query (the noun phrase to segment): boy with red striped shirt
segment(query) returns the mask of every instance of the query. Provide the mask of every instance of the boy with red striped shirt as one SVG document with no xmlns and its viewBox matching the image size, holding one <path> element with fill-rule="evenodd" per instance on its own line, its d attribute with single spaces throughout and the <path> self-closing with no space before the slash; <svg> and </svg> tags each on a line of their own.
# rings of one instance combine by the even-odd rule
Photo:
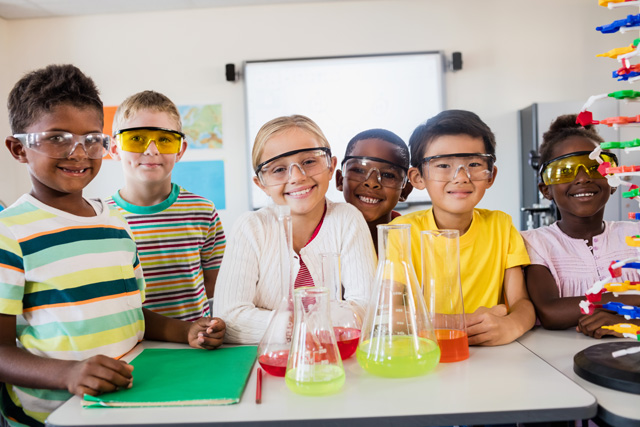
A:
<svg viewBox="0 0 640 427">
<path fill-rule="evenodd" d="M 182 157 L 187 147 L 178 110 L 174 103 L 164 95 L 151 91 L 144 91 L 128 97 L 118 108 L 114 118 L 113 130 L 116 142 L 111 147 L 111 155 L 122 163 L 125 179 L 125 186 L 106 201 L 110 204 L 116 206 L 126 219 L 132 231 L 137 245 L 147 287 L 144 307 L 169 317 L 192 321 L 210 315 L 209 299 L 212 295 L 226 243 L 224 231 L 214 204 L 205 198 L 189 192 L 171 181 L 171 174 L 174 166 Z"/>
</svg>

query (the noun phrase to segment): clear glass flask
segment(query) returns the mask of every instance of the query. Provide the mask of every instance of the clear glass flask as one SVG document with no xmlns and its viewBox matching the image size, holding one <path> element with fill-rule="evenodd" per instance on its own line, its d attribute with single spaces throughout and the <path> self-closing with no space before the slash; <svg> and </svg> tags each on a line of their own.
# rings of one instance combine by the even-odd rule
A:
<svg viewBox="0 0 640 427">
<path fill-rule="evenodd" d="M 458 230 L 428 230 L 421 233 L 422 285 L 425 299 L 441 352 L 440 362 L 454 362 L 464 360 L 469 357 L 469 350 L 460 274 L 460 263 L 459 234 Z"/>
<path fill-rule="evenodd" d="M 294 319 L 293 308 L 293 296 L 292 259 L 293 255 L 292 236 L 292 225 L 289 205 L 275 205 L 279 227 L 278 240 L 276 250 L 280 251 L 280 270 L 281 300 L 271 319 L 269 324 L 258 346 L 258 361 L 263 369 L 269 374 L 281 377 L 285 376 L 288 357 L 291 346 Z"/>
<path fill-rule="evenodd" d="M 410 377 L 426 374 L 436 367 L 440 358 L 440 352 L 430 319 L 411 260 L 410 224 L 399 224 L 397 225 L 378 225 L 378 254 L 379 258 L 372 297 L 367 310 L 356 355 L 359 365 L 372 374 L 388 377 Z"/>
<path fill-rule="evenodd" d="M 337 253 L 325 253 L 321 255 L 322 259 L 322 265 L 323 281 L 324 287 L 328 289 L 329 293 L 330 316 L 341 357 L 344 360 L 352 356 L 356 351 L 359 341 L 361 331 L 363 314 L 363 309 L 354 303 L 342 300 L 342 286 L 340 276 L 340 255 Z"/>
<path fill-rule="evenodd" d="M 345 374 L 330 318 L 329 307 L 329 291 L 323 287 L 304 287 L 294 290 L 295 320 L 292 343 L 286 371 L 285 382 L 290 389 L 297 393 L 307 395 L 323 395 L 335 393 L 341 389 L 345 381 Z"/>
</svg>

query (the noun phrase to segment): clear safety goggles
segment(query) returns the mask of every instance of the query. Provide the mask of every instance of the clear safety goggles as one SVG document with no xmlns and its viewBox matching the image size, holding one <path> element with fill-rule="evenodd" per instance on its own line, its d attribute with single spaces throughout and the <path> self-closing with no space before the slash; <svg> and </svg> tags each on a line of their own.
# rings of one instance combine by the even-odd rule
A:
<svg viewBox="0 0 640 427">
<path fill-rule="evenodd" d="M 255 172 L 263 186 L 273 186 L 283 184 L 288 182 L 294 166 L 298 168 L 301 173 L 308 177 L 314 176 L 324 172 L 330 169 L 331 161 L 331 150 L 327 147 L 314 147 L 286 152 L 261 163 L 256 167 Z"/>
<path fill-rule="evenodd" d="M 136 153 L 144 153 L 152 142 L 154 142 L 159 153 L 164 154 L 176 154 L 180 152 L 185 134 L 178 131 L 157 127 L 136 127 L 119 130 L 115 135 L 117 141 L 121 150 Z"/>
<path fill-rule="evenodd" d="M 88 158 L 93 159 L 101 159 L 107 154 L 110 144 L 110 137 L 102 133 L 91 133 L 83 135 L 77 135 L 69 132 L 57 131 L 42 132 L 18 134 L 12 136 L 19 140 L 22 145 L 28 148 L 41 153 L 51 158 L 60 159 L 68 158 L 76 149 L 79 145 L 82 146 Z"/>
<path fill-rule="evenodd" d="M 402 189 L 406 185 L 408 169 L 380 158 L 363 156 L 346 156 L 342 163 L 343 174 L 346 179 L 359 182 L 364 182 L 368 181 L 373 173 L 376 173 L 377 181 L 381 186 L 396 189 Z"/>
<path fill-rule="evenodd" d="M 479 181 L 491 179 L 493 174 L 493 165 L 496 157 L 492 154 L 476 153 L 456 153 L 457 154 L 431 156 L 423 158 L 423 172 L 428 180 L 446 182 L 453 180 L 458 174 L 462 170 L 471 181 Z"/>
<path fill-rule="evenodd" d="M 540 175 L 544 184 L 549 185 L 559 184 L 572 182 L 576 177 L 580 168 L 584 169 L 590 178 L 595 179 L 603 179 L 604 177 L 598 170 L 600 163 L 595 159 L 589 158 L 590 151 L 581 151 L 564 155 L 550 160 L 544 163 L 540 168 Z M 609 162 L 612 168 L 618 166 L 618 160 L 615 154 L 602 152 L 599 157 L 605 162 Z"/>
</svg>

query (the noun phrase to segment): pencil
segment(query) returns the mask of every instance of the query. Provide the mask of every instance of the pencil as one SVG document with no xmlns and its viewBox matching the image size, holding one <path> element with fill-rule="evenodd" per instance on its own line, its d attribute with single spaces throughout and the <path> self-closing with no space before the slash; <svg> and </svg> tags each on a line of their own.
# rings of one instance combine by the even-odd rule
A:
<svg viewBox="0 0 640 427">
<path fill-rule="evenodd" d="M 256 404 L 260 404 L 261 403 L 262 385 L 262 370 L 259 366 L 257 369 L 257 373 L 256 394 Z"/>
</svg>

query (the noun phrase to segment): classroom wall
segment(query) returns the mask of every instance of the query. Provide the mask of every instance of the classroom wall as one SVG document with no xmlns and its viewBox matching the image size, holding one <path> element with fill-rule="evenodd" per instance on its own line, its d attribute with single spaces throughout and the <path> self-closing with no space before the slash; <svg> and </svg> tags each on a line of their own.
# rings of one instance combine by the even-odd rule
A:
<svg viewBox="0 0 640 427">
<path fill-rule="evenodd" d="M 616 66 L 613 60 L 595 58 L 595 54 L 628 44 L 628 37 L 617 35 L 604 36 L 593 30 L 596 26 L 626 16 L 626 11 L 610 11 L 597 5 L 597 1 L 571 0 L 488 0 L 482 1 L 391 0 L 373 1 L 289 4 L 77 17 L 0 21 L 0 53 L 4 59 L 0 74 L 0 96 L 4 100 L 13 84 L 23 73 L 50 63 L 74 63 L 96 80 L 106 105 L 115 105 L 134 92 L 150 88 L 165 93 L 178 104 L 221 103 L 223 107 L 223 127 L 224 147 L 214 156 L 225 161 L 226 209 L 220 214 L 228 231 L 236 217 L 249 208 L 243 85 L 224 81 L 224 64 L 232 62 L 238 65 L 247 60 L 437 50 L 462 51 L 464 64 L 460 72 L 446 74 L 446 107 L 472 110 L 479 114 L 496 132 L 499 175 L 480 206 L 506 211 L 519 223 L 519 179 L 517 110 L 532 103 L 587 99 L 589 95 L 619 89 L 608 76 Z M 30 186 L 23 169 L 5 153 L 0 158 L 0 169 L 21 175 L 18 184 L 0 187 L 0 199 L 10 203 Z M 98 177 L 101 188 L 118 187 L 118 164 L 104 161 L 105 174 Z M 0 131 L 10 132 L 6 120 L 0 120 Z M 3 100 L 0 113 L 7 117 Z"/>
</svg>

